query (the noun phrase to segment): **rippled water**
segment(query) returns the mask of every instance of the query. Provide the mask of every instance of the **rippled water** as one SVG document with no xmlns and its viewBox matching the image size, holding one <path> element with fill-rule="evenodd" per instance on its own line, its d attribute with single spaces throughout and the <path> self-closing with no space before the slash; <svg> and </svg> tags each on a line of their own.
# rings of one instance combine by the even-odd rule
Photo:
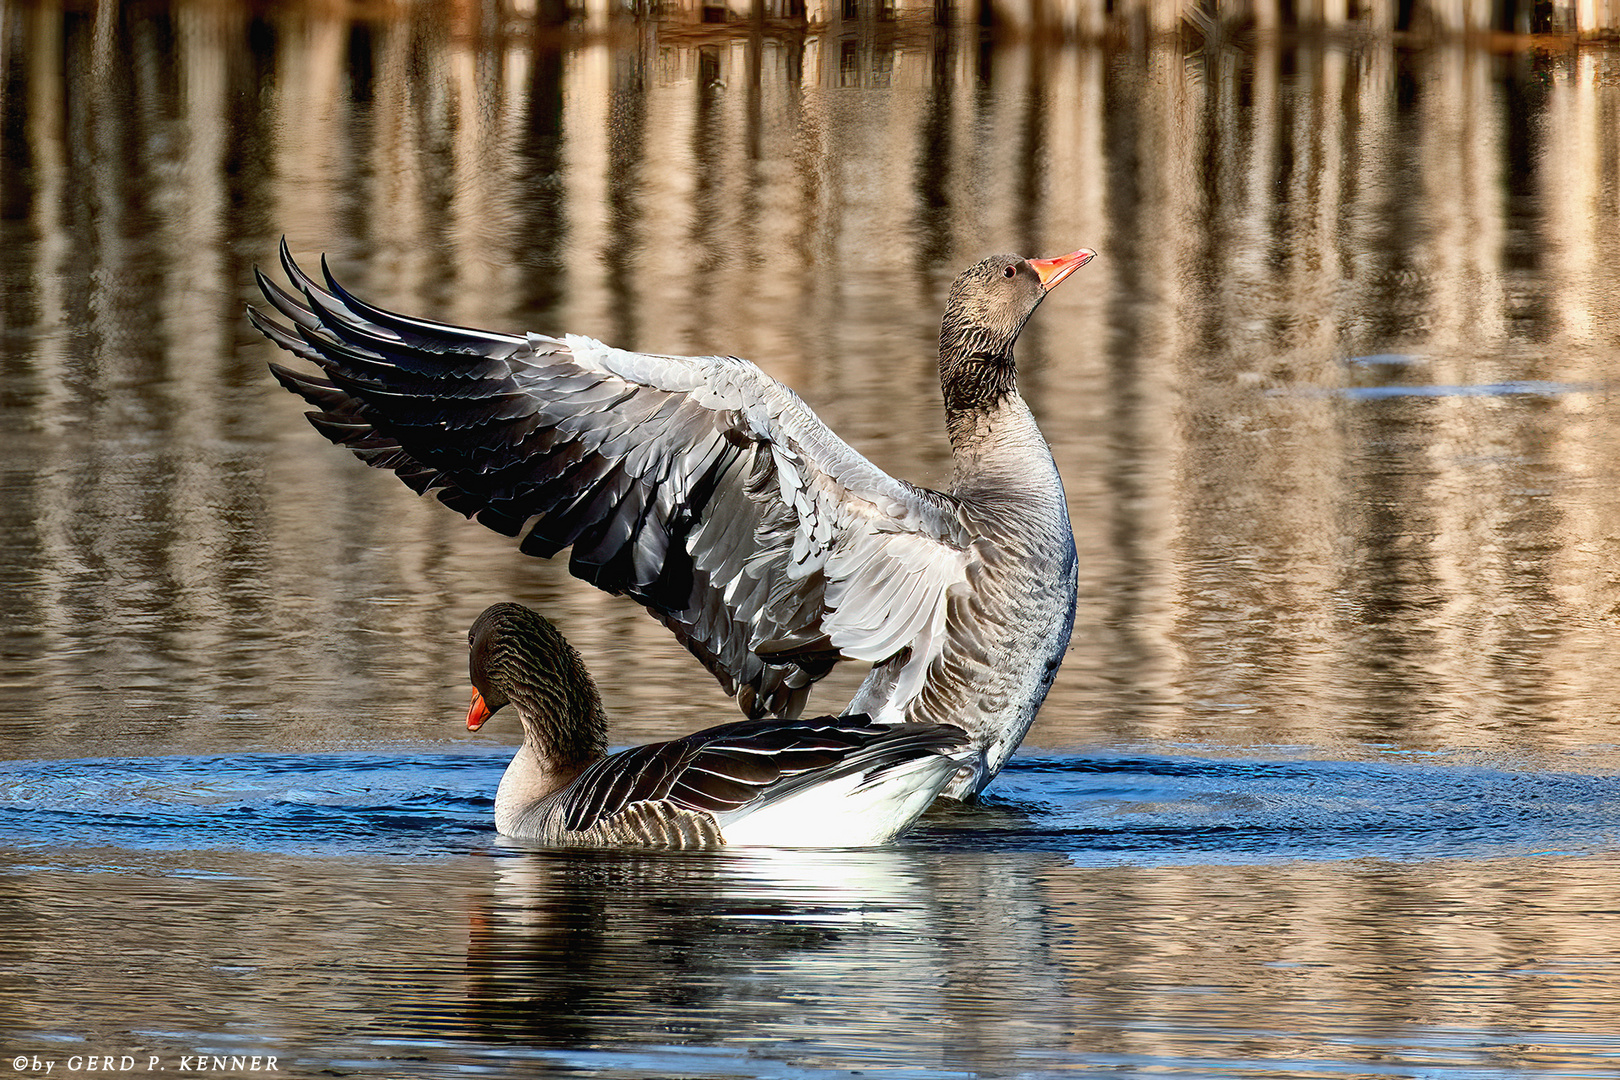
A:
<svg viewBox="0 0 1620 1080">
<path fill-rule="evenodd" d="M 432 5 L 349 14 L 315 5 L 80 7 L 0 0 L 0 1064 L 27 1076 L 94 1055 L 243 1076 L 273 1055 L 280 1075 L 924 1076 L 1601 1077 L 1620 1063 L 1620 671 L 1620 408 L 1620 54 L 1597 46 L 1489 53 L 1464 42 L 1146 38 L 1058 44 L 990 38 L 862 0 L 811 26 L 616 22 L 604 33 L 530 33 L 520 13 Z M 731 717 L 734 709 L 656 623 L 326 446 L 264 369 L 273 352 L 241 319 L 281 235 L 380 302 L 481 326 L 586 332 L 627 347 L 745 354 L 796 388 L 833 427 L 894 474 L 938 486 L 950 479 L 932 353 L 944 293 L 958 268 L 992 250 L 1103 252 L 1043 305 L 1018 345 L 1022 384 L 1065 475 L 1083 569 L 1074 646 L 1027 745 L 978 807 L 937 809 L 903 843 L 881 851 L 614 855 L 528 851 L 491 833 L 491 797 L 515 735 L 508 723 L 467 734 L 465 628 L 487 603 L 515 598 L 547 611 L 601 679 L 617 744 L 671 736 Z M 817 703 L 840 705 L 858 674 L 832 676 Z"/>
<path fill-rule="evenodd" d="M 1471 761 L 1346 762 L 1299 759 L 1025 754 L 997 781 L 995 797 L 976 807 L 937 807 L 907 846 L 978 851 L 1062 852 L 1074 865 L 1268 863 L 1296 860 L 1465 858 L 1604 854 L 1620 839 L 1620 776 Z M 493 793 L 510 753 L 481 753 L 249 755 L 0 763 L 8 803 L 0 807 L 0 838 L 16 852 L 34 851 L 53 859 L 64 844 L 110 850 L 216 850 L 334 857 L 448 855 L 505 844 L 490 835 Z"/>
<path fill-rule="evenodd" d="M 1620 783 L 1613 775 L 1406 759 L 1379 763 L 1108 754 L 1020 757 L 983 807 L 936 811 L 903 845 L 875 851 L 604 854 L 531 851 L 493 838 L 486 823 L 504 754 L 374 753 L 15 762 L 1 768 L 0 844 L 11 854 L 5 946 L 18 960 L 7 979 L 23 1050 L 61 1059 L 108 1048 L 175 1067 L 191 1055 L 272 1057 L 290 1074 L 443 1075 L 447 1069 L 584 1071 L 611 1076 L 791 1076 L 873 1070 L 883 1075 L 1038 1075 L 1051 1071 L 1242 1076 L 1603 1075 L 1613 1067 L 1617 969 L 1610 959 L 1620 917 L 1613 903 Z"/>
</svg>

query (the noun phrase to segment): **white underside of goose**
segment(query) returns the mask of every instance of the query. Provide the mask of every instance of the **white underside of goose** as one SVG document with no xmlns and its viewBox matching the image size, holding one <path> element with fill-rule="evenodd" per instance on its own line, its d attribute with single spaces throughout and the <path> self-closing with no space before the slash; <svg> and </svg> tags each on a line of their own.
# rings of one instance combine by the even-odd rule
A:
<svg viewBox="0 0 1620 1080">
<path fill-rule="evenodd" d="M 734 815 L 718 815 L 721 834 L 727 846 L 762 846 L 788 848 L 865 847 L 887 843 L 912 824 L 944 788 L 958 768 L 958 761 L 934 757 L 914 760 L 886 771 L 878 782 L 859 776 L 847 776 L 812 786 L 801 793 Z"/>
<path fill-rule="evenodd" d="M 913 758 L 877 772 L 840 775 L 810 785 L 785 797 L 773 797 L 768 789 L 755 800 L 737 810 L 708 814 L 723 845 L 786 848 L 870 847 L 888 843 L 914 823 L 961 768 L 971 768 L 977 752 L 969 751 L 949 756 L 936 754 Z M 514 758 L 497 792 L 495 819 L 497 831 L 509 837 L 551 843 L 559 842 L 553 820 L 529 813 L 537 797 L 529 777 L 535 770 L 534 751 L 525 745 Z M 596 843 L 608 845 L 627 841 L 612 839 L 611 818 L 621 811 L 605 814 L 609 833 Z M 643 808 L 628 804 L 632 814 Z"/>
</svg>

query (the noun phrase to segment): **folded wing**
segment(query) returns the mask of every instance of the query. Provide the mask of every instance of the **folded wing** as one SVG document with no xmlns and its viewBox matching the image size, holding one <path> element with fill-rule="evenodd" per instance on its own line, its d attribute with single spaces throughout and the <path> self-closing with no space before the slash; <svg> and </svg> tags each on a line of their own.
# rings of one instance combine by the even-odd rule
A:
<svg viewBox="0 0 1620 1080">
<path fill-rule="evenodd" d="M 282 262 L 293 292 L 259 275 L 265 297 L 286 323 L 250 308 L 252 323 L 280 347 L 319 366 L 319 375 L 272 364 L 276 378 L 315 407 L 310 422 L 328 439 L 504 535 L 521 536 L 521 550 L 548 558 L 571 546 L 571 573 L 641 603 L 699 658 L 749 716 L 798 715 L 812 683 L 842 659 L 882 662 L 909 649 L 907 669 L 918 680 L 942 643 L 948 589 L 966 577 L 967 539 L 952 499 L 889 477 L 833 434 L 792 391 L 735 357 L 678 357 L 632 353 L 577 336 L 513 335 L 456 327 L 387 312 L 357 299 L 339 286 L 323 263 L 324 286 L 305 275 L 282 244 Z"/>
<path fill-rule="evenodd" d="M 566 791 L 560 820 L 568 831 L 583 832 L 599 826 L 610 831 L 646 817 L 720 819 L 757 801 L 786 799 L 812 785 L 829 783 L 858 773 L 874 779 L 891 768 L 930 754 L 949 755 L 959 751 L 970 741 L 964 730 L 947 725 L 921 724 L 879 725 L 858 716 L 797 721 L 755 720 L 724 725 L 668 742 L 637 747 L 605 758 L 586 770 Z"/>
</svg>

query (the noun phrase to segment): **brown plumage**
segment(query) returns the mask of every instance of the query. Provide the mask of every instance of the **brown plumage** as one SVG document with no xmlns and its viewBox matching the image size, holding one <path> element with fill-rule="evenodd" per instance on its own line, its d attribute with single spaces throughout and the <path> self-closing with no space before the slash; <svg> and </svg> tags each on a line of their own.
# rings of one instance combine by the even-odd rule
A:
<svg viewBox="0 0 1620 1080">
<path fill-rule="evenodd" d="M 960 767 L 972 767 L 967 733 L 948 725 L 878 725 L 862 717 L 744 721 L 717 726 L 676 740 L 636 747 L 611 756 L 605 754 L 606 720 L 597 690 L 580 657 L 549 621 L 521 605 L 506 603 L 486 609 L 469 632 L 469 665 L 474 692 L 467 723 L 473 731 L 509 703 L 519 715 L 525 739 L 500 783 L 495 810 L 497 828 L 504 834 L 556 846 L 707 848 L 733 842 L 787 846 L 854 846 L 886 842 L 910 825 Z"/>
</svg>

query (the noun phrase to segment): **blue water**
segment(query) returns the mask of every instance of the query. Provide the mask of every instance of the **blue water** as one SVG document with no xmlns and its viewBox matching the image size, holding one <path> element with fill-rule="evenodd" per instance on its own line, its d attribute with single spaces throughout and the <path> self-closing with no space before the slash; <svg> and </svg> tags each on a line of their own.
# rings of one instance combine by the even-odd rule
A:
<svg viewBox="0 0 1620 1080">
<path fill-rule="evenodd" d="M 509 753 L 499 752 L 411 757 L 379 753 L 290 755 L 262 754 L 14 762 L 0 763 L 0 844 L 20 850 L 42 850 L 64 845 L 155 850 L 231 850 L 338 856 L 359 853 L 390 856 L 445 854 L 468 851 L 491 835 L 492 794 Z"/>
<path fill-rule="evenodd" d="M 939 806 L 904 842 L 908 846 L 993 852 L 1058 852 L 1080 867 L 1125 863 L 1150 866 L 1376 858 L 1402 860 L 1612 852 L 1620 849 L 1620 777 L 1494 765 L 1442 763 L 1432 755 L 1403 755 L 1385 762 L 1111 754 L 1094 756 L 1018 755 L 978 806 Z M 492 796 L 511 751 L 496 748 L 474 752 L 406 754 L 384 753 L 254 754 L 0 763 L 0 845 L 23 854 L 67 845 L 154 851 L 229 850 L 340 857 L 354 855 L 397 857 L 463 854 L 493 845 Z"/>
</svg>

